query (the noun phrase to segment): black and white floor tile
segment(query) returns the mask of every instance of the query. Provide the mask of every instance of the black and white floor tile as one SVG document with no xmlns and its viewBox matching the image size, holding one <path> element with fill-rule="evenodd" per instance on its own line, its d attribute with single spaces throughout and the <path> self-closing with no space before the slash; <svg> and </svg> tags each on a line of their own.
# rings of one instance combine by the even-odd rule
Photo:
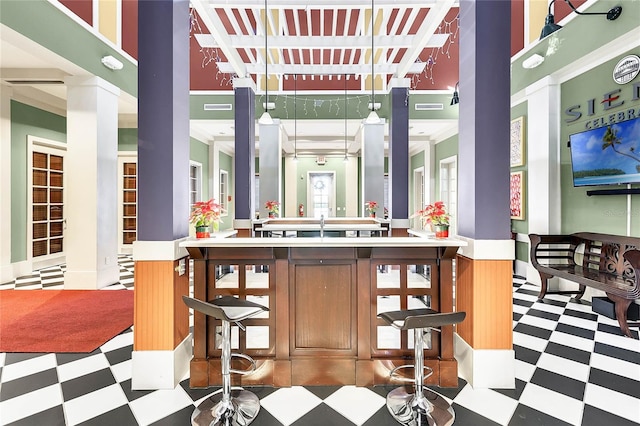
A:
<svg viewBox="0 0 640 426">
<path fill-rule="evenodd" d="M 538 288 L 514 276 L 513 311 L 514 346 L 516 357 L 516 389 L 474 389 L 460 378 L 459 388 L 447 389 L 434 388 L 454 406 L 457 426 L 503 425 L 516 426 L 553 426 L 557 425 L 612 426 L 640 425 L 640 341 L 622 337 L 615 321 L 592 312 L 590 304 L 573 300 L 566 296 L 549 296 L 541 303 L 537 299 Z M 130 328 L 90 354 L 44 354 L 0 353 L 0 425 L 188 425 L 193 408 L 215 389 L 189 390 L 187 377 L 173 390 L 131 391 L 131 358 L 133 334 Z M 385 395 L 392 387 L 359 388 L 351 386 L 295 387 L 278 389 L 263 387 L 249 388 L 260 397 L 261 410 L 253 424 L 260 426 L 294 425 L 298 426 L 395 425 L 385 406 Z M 0 285 L 0 289 L 62 288 L 64 267 L 55 267 Z M 133 288 L 133 261 L 124 255 L 121 259 L 121 282 L 109 288 Z"/>
</svg>

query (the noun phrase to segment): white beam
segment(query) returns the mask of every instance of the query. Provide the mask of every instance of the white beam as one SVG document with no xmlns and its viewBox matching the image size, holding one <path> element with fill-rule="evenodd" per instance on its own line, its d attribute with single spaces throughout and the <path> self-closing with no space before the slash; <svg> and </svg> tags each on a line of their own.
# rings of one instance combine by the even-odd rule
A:
<svg viewBox="0 0 640 426">
<path fill-rule="evenodd" d="M 439 0 L 436 4 L 431 7 L 423 24 L 420 30 L 416 35 L 415 43 L 411 49 L 408 49 L 403 58 L 399 63 L 398 70 L 395 76 L 399 78 L 403 78 L 409 73 L 413 63 L 415 62 L 419 55 L 425 47 L 426 43 L 435 35 L 435 32 L 449 11 L 455 4 L 456 0 Z"/>
</svg>

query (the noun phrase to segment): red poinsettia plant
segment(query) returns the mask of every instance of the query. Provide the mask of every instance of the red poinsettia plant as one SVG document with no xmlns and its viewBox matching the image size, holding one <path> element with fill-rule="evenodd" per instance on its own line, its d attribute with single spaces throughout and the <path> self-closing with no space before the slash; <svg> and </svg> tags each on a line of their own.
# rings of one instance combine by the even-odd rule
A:
<svg viewBox="0 0 640 426">
<path fill-rule="evenodd" d="M 425 224 L 442 225 L 449 225 L 450 215 L 447 211 L 444 202 L 440 201 L 436 201 L 435 203 L 427 205 L 421 210 L 417 212 L 417 216 L 421 217 L 424 226 Z"/>
<path fill-rule="evenodd" d="M 265 203 L 265 207 L 268 211 L 269 213 L 274 214 L 272 215 L 278 214 L 279 210 L 280 203 L 274 200 L 270 200 Z"/>
<path fill-rule="evenodd" d="M 197 202 L 193 205 L 189 218 L 190 223 L 197 227 L 208 226 L 215 223 L 219 223 L 221 221 L 220 217 L 222 213 L 222 208 L 220 204 L 216 203 L 213 198 L 209 200 Z"/>
<path fill-rule="evenodd" d="M 370 214 L 375 212 L 378 208 L 378 203 L 375 201 L 368 201 L 365 203 L 365 207 L 366 209 Z"/>
</svg>

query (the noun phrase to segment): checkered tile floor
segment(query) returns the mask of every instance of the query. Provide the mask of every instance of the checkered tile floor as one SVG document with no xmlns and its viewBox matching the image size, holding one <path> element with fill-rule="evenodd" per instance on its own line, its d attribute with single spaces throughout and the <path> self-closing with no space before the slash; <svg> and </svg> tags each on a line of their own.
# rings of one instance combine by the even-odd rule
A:
<svg viewBox="0 0 640 426">
<path fill-rule="evenodd" d="M 516 388 L 512 390 L 474 389 L 461 379 L 457 389 L 435 389 L 451 402 L 456 414 L 455 425 L 470 426 L 499 425 L 558 425 L 613 426 L 640 425 L 640 341 L 622 337 L 615 321 L 593 313 L 588 303 L 575 301 L 565 296 L 549 296 L 542 302 L 537 301 L 537 288 L 514 276 L 514 346 L 516 353 Z M 173 390 L 131 391 L 131 357 L 133 338 L 132 330 L 127 330 L 90 354 L 44 354 L 0 353 L 0 425 L 188 425 L 193 408 L 213 390 L 190 390 L 187 377 Z M 345 386 L 334 387 L 250 388 L 261 399 L 261 410 L 254 424 L 261 426 L 283 425 L 318 426 L 364 425 L 371 426 L 396 424 L 386 410 L 384 397 L 391 387 L 360 388 Z M 61 288 L 63 266 L 40 271 L 11 283 L 0 285 L 0 289 Z M 126 256 L 120 259 L 122 280 L 115 288 L 133 288 L 133 262 Z"/>
</svg>

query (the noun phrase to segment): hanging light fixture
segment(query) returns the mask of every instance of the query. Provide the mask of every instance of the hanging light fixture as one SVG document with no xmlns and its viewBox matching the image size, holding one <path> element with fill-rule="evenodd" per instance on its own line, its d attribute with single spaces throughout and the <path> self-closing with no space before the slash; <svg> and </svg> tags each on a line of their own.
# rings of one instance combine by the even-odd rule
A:
<svg viewBox="0 0 640 426">
<path fill-rule="evenodd" d="M 297 74 L 295 74 L 294 77 L 294 156 L 293 160 L 296 161 L 298 160 L 297 153 L 297 103 L 296 105 L 297 97 Z"/>
<path fill-rule="evenodd" d="M 572 11 L 579 15 L 606 15 L 607 20 L 613 21 L 617 19 L 621 15 L 622 11 L 622 6 L 616 6 L 612 8 L 606 12 L 581 12 L 577 10 L 570 0 L 564 0 L 570 7 Z M 560 25 L 555 24 L 554 20 L 554 16 L 551 12 L 551 7 L 556 0 L 552 0 L 549 4 L 548 10 L 548 14 L 545 20 L 545 24 L 541 32 L 540 40 L 541 40 L 556 31 L 562 28 Z"/>
<path fill-rule="evenodd" d="M 371 111 L 365 121 L 368 124 L 375 124 L 380 123 L 380 119 L 378 115 L 375 110 L 375 90 L 374 57 L 374 0 L 371 0 L 371 93 Z"/>
<path fill-rule="evenodd" d="M 451 106 L 455 105 L 459 103 L 459 82 L 457 82 L 455 86 L 452 99 L 450 104 Z"/>
<path fill-rule="evenodd" d="M 273 124 L 273 120 L 268 111 L 269 106 L 268 87 L 268 32 L 267 28 L 268 24 L 267 15 L 267 0 L 265 0 L 264 15 L 264 22 L 265 44 L 265 97 L 264 112 L 258 121 L 259 124 L 267 124 L 265 125 Z"/>
<path fill-rule="evenodd" d="M 345 97 L 345 104 L 344 111 L 345 109 L 344 132 L 344 156 L 343 160 L 344 162 L 348 162 L 347 150 L 347 121 L 348 117 L 347 110 L 347 77 L 345 73 L 344 77 Z"/>
</svg>

